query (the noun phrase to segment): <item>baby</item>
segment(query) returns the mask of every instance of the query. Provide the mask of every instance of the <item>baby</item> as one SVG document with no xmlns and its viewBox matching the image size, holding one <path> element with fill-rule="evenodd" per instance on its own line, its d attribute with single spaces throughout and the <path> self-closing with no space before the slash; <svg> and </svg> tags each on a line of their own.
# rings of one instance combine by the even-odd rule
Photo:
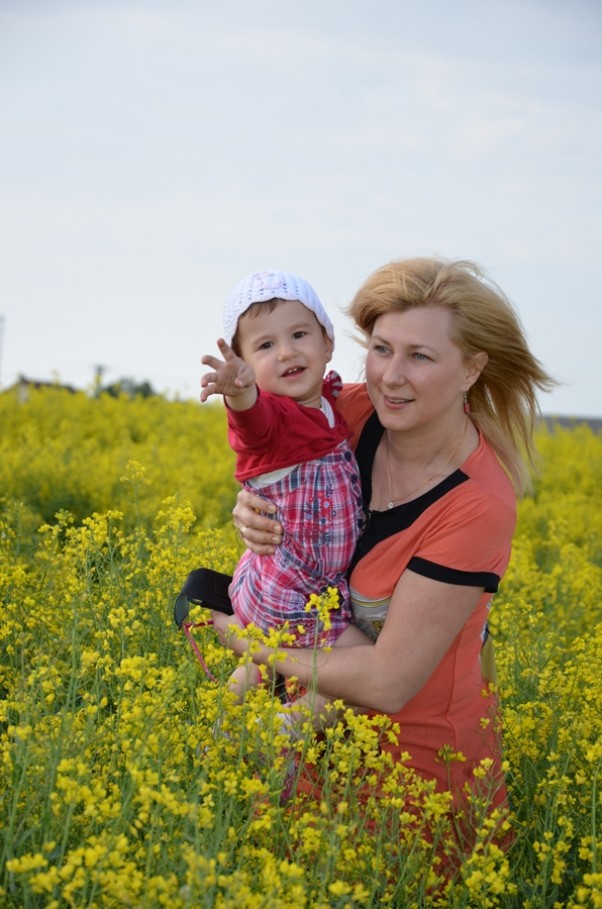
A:
<svg viewBox="0 0 602 909">
<path fill-rule="evenodd" d="M 335 372 L 324 374 L 334 349 L 334 333 L 331 321 L 312 287 L 301 278 L 284 272 L 260 272 L 249 275 L 234 288 L 227 301 L 224 313 L 224 338 L 217 341 L 223 359 L 206 354 L 201 361 L 213 370 L 202 377 L 201 401 L 220 393 L 226 402 L 230 445 L 236 454 L 235 474 L 238 480 L 276 506 L 276 516 L 283 528 L 283 539 L 273 555 L 257 555 L 247 549 L 237 565 L 229 591 L 235 616 L 245 626 L 251 623 L 266 631 L 286 625 L 295 636 L 293 647 L 333 646 L 346 628 L 346 644 L 365 643 L 366 639 L 352 624 L 346 574 L 363 521 L 360 479 L 355 458 L 348 445 L 348 428 L 333 406 L 341 383 Z M 339 588 L 340 608 L 331 614 L 331 627 L 326 631 L 314 611 L 305 611 L 311 595 L 322 593 L 329 587 Z M 259 670 L 251 664 L 234 670 L 231 687 L 241 698 L 248 687 L 260 681 Z M 326 700 L 317 696 L 311 702 L 317 716 Z"/>
</svg>

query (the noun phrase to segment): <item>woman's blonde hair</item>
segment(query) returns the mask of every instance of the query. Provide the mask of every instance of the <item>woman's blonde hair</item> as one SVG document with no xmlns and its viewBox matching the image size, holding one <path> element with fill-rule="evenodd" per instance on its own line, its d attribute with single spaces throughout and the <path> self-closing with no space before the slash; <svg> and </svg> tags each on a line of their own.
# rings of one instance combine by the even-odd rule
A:
<svg viewBox="0 0 602 909">
<path fill-rule="evenodd" d="M 453 314 L 454 339 L 467 360 L 479 352 L 486 351 L 489 360 L 469 393 L 471 417 L 488 439 L 511 478 L 518 494 L 524 492 L 530 485 L 529 467 L 534 464 L 533 430 L 539 413 L 536 392 L 550 390 L 556 383 L 530 351 L 520 319 L 504 293 L 491 281 L 487 279 L 479 266 L 467 260 L 448 261 L 431 258 L 414 258 L 392 262 L 378 269 L 361 286 L 347 310 L 366 339 L 371 335 L 376 319 L 383 314 L 429 305 L 448 307 Z"/>
</svg>

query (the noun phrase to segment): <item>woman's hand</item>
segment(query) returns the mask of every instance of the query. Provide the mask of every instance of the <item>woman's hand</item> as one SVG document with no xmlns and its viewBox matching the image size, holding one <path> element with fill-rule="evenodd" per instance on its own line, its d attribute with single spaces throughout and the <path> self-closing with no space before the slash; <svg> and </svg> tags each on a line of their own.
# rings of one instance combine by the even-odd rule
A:
<svg viewBox="0 0 602 909">
<path fill-rule="evenodd" d="M 282 526 L 266 514 L 276 514 L 276 507 L 259 496 L 243 489 L 238 493 L 237 502 L 233 510 L 234 523 L 239 534 L 248 548 L 258 555 L 264 555 L 273 554 L 276 546 L 282 542 Z"/>
</svg>

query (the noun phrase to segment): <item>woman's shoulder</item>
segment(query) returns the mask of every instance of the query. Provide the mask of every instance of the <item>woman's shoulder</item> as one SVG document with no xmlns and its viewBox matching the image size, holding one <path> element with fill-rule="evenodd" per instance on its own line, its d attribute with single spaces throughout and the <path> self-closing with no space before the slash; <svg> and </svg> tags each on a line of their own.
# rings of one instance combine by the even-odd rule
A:
<svg viewBox="0 0 602 909">
<path fill-rule="evenodd" d="M 346 422 L 350 430 L 350 446 L 355 449 L 360 434 L 366 421 L 370 416 L 374 409 L 369 397 L 364 383 L 348 383 L 343 385 L 342 389 L 336 400 L 336 409 Z"/>
<path fill-rule="evenodd" d="M 474 492 L 477 488 L 485 498 L 491 497 L 502 502 L 514 512 L 516 508 L 516 494 L 511 480 L 501 463 L 491 445 L 481 432 L 479 435 L 479 443 L 477 447 L 461 466 L 461 470 L 473 481 L 471 485 Z"/>
</svg>

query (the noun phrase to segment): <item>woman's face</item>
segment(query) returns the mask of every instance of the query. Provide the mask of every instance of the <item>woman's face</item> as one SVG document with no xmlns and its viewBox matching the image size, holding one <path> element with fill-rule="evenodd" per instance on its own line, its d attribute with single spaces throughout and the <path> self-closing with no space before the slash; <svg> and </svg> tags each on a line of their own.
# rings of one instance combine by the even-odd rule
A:
<svg viewBox="0 0 602 909">
<path fill-rule="evenodd" d="M 366 379 L 369 395 L 383 425 L 390 430 L 404 430 L 430 426 L 435 427 L 463 414 L 463 394 L 478 377 L 481 368 L 474 362 L 465 362 L 461 350 L 452 339 L 452 314 L 448 308 L 432 305 L 414 308 L 404 312 L 384 314 L 376 320 L 370 341 L 366 361 Z"/>
</svg>

